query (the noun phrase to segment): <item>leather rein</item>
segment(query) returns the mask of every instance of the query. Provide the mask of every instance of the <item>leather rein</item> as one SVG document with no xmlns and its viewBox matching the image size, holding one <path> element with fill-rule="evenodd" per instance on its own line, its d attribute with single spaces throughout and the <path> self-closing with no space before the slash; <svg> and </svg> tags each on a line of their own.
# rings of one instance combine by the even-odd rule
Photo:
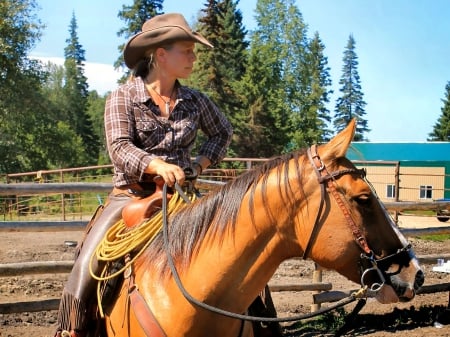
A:
<svg viewBox="0 0 450 337">
<path fill-rule="evenodd" d="M 377 293 L 383 285 L 389 282 L 389 276 L 400 272 L 401 268 L 409 262 L 411 246 L 408 245 L 391 255 L 378 259 L 370 248 L 365 237 L 353 219 L 348 209 L 336 187 L 336 178 L 346 174 L 359 174 L 365 181 L 365 169 L 345 169 L 329 173 L 325 165 L 322 161 L 317 151 L 317 145 L 312 145 L 307 152 L 308 157 L 316 173 L 321 190 L 321 200 L 314 226 L 303 256 L 304 260 L 308 257 L 320 229 L 319 224 L 325 202 L 326 189 L 333 196 L 340 208 L 354 237 L 355 241 L 362 251 L 361 258 L 369 267 L 362 271 L 361 282 L 361 290 L 337 302 L 333 305 L 311 313 L 288 317 L 261 317 L 231 312 L 212 306 L 196 299 L 185 289 L 177 272 L 174 261 L 168 249 L 169 241 L 167 211 L 167 184 L 163 186 L 162 210 L 163 220 L 163 232 L 164 246 L 170 268 L 175 282 L 185 298 L 192 304 L 215 313 L 244 321 L 265 322 L 289 322 L 302 320 L 323 314 L 350 303 L 359 298 L 364 298 Z M 150 309 L 141 295 L 137 295 L 140 309 L 134 312 L 139 316 L 138 320 L 143 321 L 149 318 L 154 319 Z M 365 279 L 370 272 L 376 272 L 381 283 L 373 283 L 369 290 L 365 283 Z M 392 263 L 400 263 L 398 272 L 388 274 L 386 271 Z M 186 202 L 191 202 L 179 185 L 175 184 L 176 189 Z M 150 330 L 160 330 L 154 336 L 166 336 L 159 326 Z M 134 283 L 132 289 L 138 289 Z M 144 328 L 149 337 L 149 331 Z M 244 326 L 242 324 L 240 334 Z M 381 270 L 378 265 L 383 266 Z"/>
</svg>

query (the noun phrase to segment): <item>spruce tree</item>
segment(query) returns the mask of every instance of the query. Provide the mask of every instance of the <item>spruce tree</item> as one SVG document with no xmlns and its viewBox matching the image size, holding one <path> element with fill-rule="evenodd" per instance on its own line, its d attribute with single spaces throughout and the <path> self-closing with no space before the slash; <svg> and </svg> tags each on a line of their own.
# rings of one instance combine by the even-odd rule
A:
<svg viewBox="0 0 450 337">
<path fill-rule="evenodd" d="M 363 93 L 361 87 L 361 82 L 358 71 L 358 58 L 355 49 L 355 41 L 352 34 L 350 35 L 344 52 L 343 61 L 342 75 L 339 82 L 341 95 L 337 100 L 333 122 L 334 126 L 338 132 L 344 129 L 350 121 L 351 119 L 356 118 L 357 122 L 354 141 L 362 141 L 366 140 L 365 133 L 369 132 L 368 123 L 365 117 L 365 107 L 366 103 L 363 99 Z"/>
<path fill-rule="evenodd" d="M 124 62 L 123 55 L 123 50 L 129 38 L 141 31 L 143 24 L 149 19 L 155 16 L 163 13 L 163 0 L 134 0 L 132 5 L 123 5 L 122 10 L 118 12 L 118 17 L 126 23 L 125 27 L 122 27 L 117 33 L 118 36 L 124 38 L 125 42 L 119 46 L 118 45 L 119 56 L 114 65 L 115 69 L 127 69 Z M 127 77 L 126 73 L 118 82 L 124 82 Z"/>
<path fill-rule="evenodd" d="M 204 15 L 200 17 L 196 28 L 214 45 L 214 49 L 208 49 L 198 45 L 196 46 L 197 59 L 194 72 L 186 83 L 208 95 L 228 118 L 233 126 L 235 136 L 229 150 L 228 155 L 239 155 L 240 150 L 239 135 L 244 132 L 243 123 L 244 109 L 239 94 L 239 89 L 236 84 L 240 81 L 245 71 L 246 63 L 246 49 L 249 43 L 245 41 L 246 32 L 242 23 L 242 14 L 237 8 L 238 1 L 226 0 L 221 1 L 209 0 L 202 11 Z"/>
<path fill-rule="evenodd" d="M 318 32 L 316 32 L 309 44 L 308 67 L 311 72 L 311 88 L 310 92 L 311 108 L 316 114 L 315 118 L 316 122 L 313 126 L 314 133 L 311 141 L 318 143 L 326 142 L 330 140 L 333 132 L 328 128 L 329 123 L 331 123 L 331 115 L 327 106 L 330 101 L 330 96 L 333 92 L 331 88 L 332 82 L 330 74 L 330 70 L 327 57 L 324 55 L 325 47 L 321 40 Z"/>
<path fill-rule="evenodd" d="M 293 0 L 258 0 L 255 17 L 257 24 L 256 30 L 252 32 L 249 59 L 246 76 L 242 82 L 250 115 L 249 122 L 253 132 L 249 133 L 249 140 L 253 145 L 254 155 L 267 157 L 291 150 L 297 144 L 293 144 L 292 138 L 299 128 L 307 127 L 302 121 L 309 119 L 305 111 L 307 96 L 311 86 L 311 81 L 307 66 L 308 61 L 307 56 L 307 27 L 299 10 Z"/>
<path fill-rule="evenodd" d="M 296 149 L 309 146 L 314 143 L 321 143 L 327 141 L 330 137 L 331 132 L 328 128 L 331 118 L 327 105 L 329 102 L 329 96 L 332 92 L 331 88 L 331 79 L 329 73 L 328 61 L 324 54 L 325 47 L 320 38 L 318 33 L 316 32 L 312 40 L 306 40 L 306 25 L 302 22 L 301 15 L 298 11 L 297 17 L 298 25 L 302 24 L 304 28 L 301 36 L 303 39 L 302 43 L 297 42 L 297 49 L 290 52 L 297 59 L 297 63 L 293 63 L 288 67 L 293 70 L 289 70 L 291 82 L 287 81 L 287 90 L 292 93 L 289 98 L 292 124 L 289 131 L 290 137 L 290 144 L 289 149 Z M 292 40 L 289 44 L 296 44 Z"/>
<path fill-rule="evenodd" d="M 442 101 L 444 105 L 441 109 L 441 114 L 434 126 L 432 131 L 429 135 L 428 141 L 446 141 L 446 142 L 450 141 L 450 80 L 445 87 L 445 97 Z"/>
<path fill-rule="evenodd" d="M 81 137 L 86 154 L 85 158 L 81 164 L 91 165 L 97 163 L 98 159 L 99 145 L 99 141 L 94 132 L 90 118 L 87 112 L 88 94 L 88 86 L 87 79 L 84 73 L 85 52 L 80 43 L 77 34 L 77 23 L 75 15 L 73 13 L 69 27 L 69 37 L 66 41 L 67 45 L 64 50 L 65 58 L 65 80 L 64 87 L 66 116 L 70 125 L 72 125 L 75 133 Z"/>
</svg>

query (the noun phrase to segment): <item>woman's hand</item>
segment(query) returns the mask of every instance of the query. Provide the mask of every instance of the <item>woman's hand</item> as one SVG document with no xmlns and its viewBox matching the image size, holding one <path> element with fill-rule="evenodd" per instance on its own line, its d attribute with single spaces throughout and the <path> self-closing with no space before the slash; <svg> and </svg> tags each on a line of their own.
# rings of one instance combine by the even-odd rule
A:
<svg viewBox="0 0 450 337">
<path fill-rule="evenodd" d="M 185 174 L 182 168 L 174 164 L 166 163 L 165 161 L 156 158 L 151 161 L 147 168 L 146 173 L 155 175 L 160 176 L 169 187 L 172 187 L 176 181 L 179 185 L 183 185 L 185 178 Z"/>
</svg>

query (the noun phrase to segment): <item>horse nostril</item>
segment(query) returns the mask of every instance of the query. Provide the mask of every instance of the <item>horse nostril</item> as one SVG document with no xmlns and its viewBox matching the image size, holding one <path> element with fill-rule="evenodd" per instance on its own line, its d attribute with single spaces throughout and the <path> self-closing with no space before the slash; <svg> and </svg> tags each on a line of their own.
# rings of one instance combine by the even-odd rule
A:
<svg viewBox="0 0 450 337">
<path fill-rule="evenodd" d="M 422 270 L 420 270 L 416 273 L 414 286 L 415 290 L 417 290 L 423 285 L 424 281 L 424 274 Z"/>
</svg>

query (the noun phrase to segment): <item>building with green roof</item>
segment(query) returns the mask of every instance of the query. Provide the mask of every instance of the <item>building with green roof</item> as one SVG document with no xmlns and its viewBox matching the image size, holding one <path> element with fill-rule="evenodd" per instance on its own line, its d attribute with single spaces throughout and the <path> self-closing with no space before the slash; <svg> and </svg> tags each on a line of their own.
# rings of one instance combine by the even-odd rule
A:
<svg viewBox="0 0 450 337">
<path fill-rule="evenodd" d="M 387 201 L 397 200 L 402 201 L 423 201 L 450 198 L 450 142 L 387 143 L 359 142 L 353 142 L 346 156 L 359 167 L 366 167 L 369 178 L 381 199 Z"/>
</svg>

